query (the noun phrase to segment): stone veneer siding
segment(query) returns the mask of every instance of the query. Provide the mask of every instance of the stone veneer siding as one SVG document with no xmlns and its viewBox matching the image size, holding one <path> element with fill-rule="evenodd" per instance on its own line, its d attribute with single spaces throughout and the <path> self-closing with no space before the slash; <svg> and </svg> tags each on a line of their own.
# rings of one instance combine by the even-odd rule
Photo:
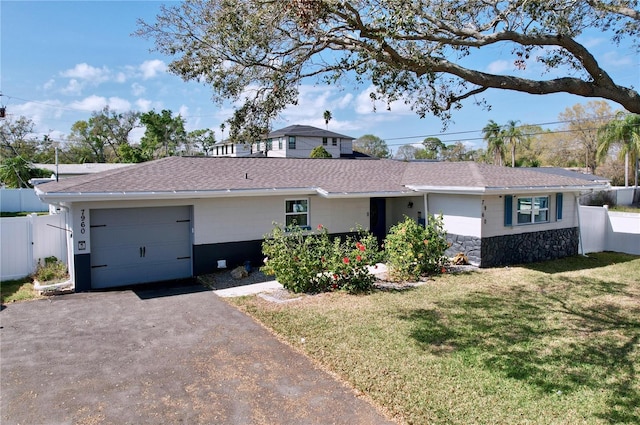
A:
<svg viewBox="0 0 640 425">
<path fill-rule="evenodd" d="M 579 236 L 578 227 L 570 228 L 492 237 L 482 239 L 480 267 L 492 267 L 551 260 L 571 256 L 578 254 Z"/>
<path fill-rule="evenodd" d="M 470 263 L 477 265 L 481 263 L 481 240 L 479 237 L 459 235 L 451 234 L 447 234 L 446 239 L 452 245 L 445 251 L 445 255 L 450 258 L 461 252 L 466 255 Z"/>
</svg>

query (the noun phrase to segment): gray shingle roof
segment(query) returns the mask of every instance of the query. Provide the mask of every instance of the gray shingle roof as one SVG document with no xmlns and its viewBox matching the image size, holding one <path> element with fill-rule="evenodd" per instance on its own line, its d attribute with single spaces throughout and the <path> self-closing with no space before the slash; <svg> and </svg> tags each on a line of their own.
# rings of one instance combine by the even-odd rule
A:
<svg viewBox="0 0 640 425">
<path fill-rule="evenodd" d="M 592 182 L 569 177 L 547 174 L 534 171 L 467 162 L 404 162 L 389 160 L 301 159 L 285 158 L 224 158 L 202 157 L 170 157 L 120 169 L 89 175 L 75 177 L 38 186 L 38 191 L 47 194 L 74 194 L 105 193 L 116 194 L 184 192 L 200 191 L 204 192 L 273 189 L 300 189 L 319 190 L 326 194 L 391 192 L 399 194 L 411 191 L 408 186 L 455 191 L 460 188 L 483 190 L 499 188 L 535 188 L 566 187 L 574 190 L 594 186 Z"/>
<path fill-rule="evenodd" d="M 79 175 L 102 172 L 105 171 L 130 166 L 133 164 L 123 163 L 86 163 L 82 164 L 58 164 L 57 169 L 60 175 Z M 48 170 L 55 174 L 56 171 L 56 164 L 33 163 L 33 167 L 36 168 Z"/>
<path fill-rule="evenodd" d="M 560 175 L 595 182 L 606 182 L 611 180 L 608 178 L 592 174 L 588 174 L 583 172 L 571 170 L 563 168 L 557 167 L 525 167 L 524 169 L 541 172 L 544 173 Z"/>
<path fill-rule="evenodd" d="M 333 137 L 345 139 L 355 139 L 352 137 L 307 125 L 292 125 L 287 127 L 270 132 L 267 136 L 267 138 L 274 138 L 286 136 L 315 137 L 326 137 L 333 138 Z"/>
</svg>

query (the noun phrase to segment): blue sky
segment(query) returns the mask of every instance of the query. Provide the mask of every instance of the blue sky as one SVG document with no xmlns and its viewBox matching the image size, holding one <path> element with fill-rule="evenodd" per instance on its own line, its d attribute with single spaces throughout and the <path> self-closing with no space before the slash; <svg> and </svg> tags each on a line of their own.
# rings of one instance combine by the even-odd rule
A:
<svg viewBox="0 0 640 425">
<path fill-rule="evenodd" d="M 38 134 L 49 134 L 56 140 L 64 140 L 74 122 L 89 119 L 91 112 L 107 106 L 119 111 L 135 110 L 142 111 L 168 109 L 185 117 L 188 130 L 212 128 L 220 139 L 220 124 L 232 114 L 230 104 L 220 107 L 212 102 L 209 87 L 193 82 L 185 82 L 165 70 L 170 59 L 150 50 L 152 42 L 132 35 L 139 17 L 151 23 L 159 11 L 161 1 L 26 1 L 0 0 L 0 81 L 1 101 L 10 117 L 25 116 L 33 120 Z M 464 109 L 454 112 L 453 121 L 443 135 L 440 120 L 432 117 L 421 119 L 401 103 L 394 104 L 389 112 L 382 104 L 373 113 L 366 86 L 341 88 L 309 84 L 302 87 L 299 105 L 286 110 L 279 121 L 273 123 L 274 129 L 294 124 L 306 124 L 324 128 L 323 112 L 330 109 L 334 117 L 328 129 L 355 137 L 371 133 L 385 139 L 392 148 L 420 141 L 427 136 L 437 136 L 447 143 L 463 140 L 471 147 L 482 147 L 481 130 L 491 118 L 501 125 L 512 119 L 529 124 L 554 123 L 565 107 L 591 100 L 564 94 L 536 96 L 496 90 L 486 92 L 484 96 L 493 106 L 488 112 L 466 101 Z M 598 60 L 612 75 L 618 84 L 640 87 L 640 58 L 630 46 L 613 47 L 605 34 L 595 33 L 580 40 L 594 51 Z M 500 55 L 501 49 L 494 49 L 491 54 L 473 59 L 482 70 L 510 73 L 513 69 L 509 57 Z M 527 71 L 537 78 L 540 70 L 532 65 Z M 139 139 L 142 130 L 132 136 Z M 556 124 L 544 126 L 553 129 Z"/>
</svg>

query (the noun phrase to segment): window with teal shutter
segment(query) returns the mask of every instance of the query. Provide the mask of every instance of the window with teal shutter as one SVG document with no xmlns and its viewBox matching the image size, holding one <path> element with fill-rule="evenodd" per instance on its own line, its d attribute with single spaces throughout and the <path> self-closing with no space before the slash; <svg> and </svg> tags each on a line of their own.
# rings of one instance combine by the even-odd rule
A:
<svg viewBox="0 0 640 425">
<path fill-rule="evenodd" d="M 511 195 L 505 195 L 504 200 L 504 226 L 511 226 L 512 224 L 513 206 L 513 196 Z"/>
<path fill-rule="evenodd" d="M 561 193 L 557 193 L 556 196 L 556 218 L 557 222 L 562 220 L 563 206 L 563 194 Z"/>
</svg>

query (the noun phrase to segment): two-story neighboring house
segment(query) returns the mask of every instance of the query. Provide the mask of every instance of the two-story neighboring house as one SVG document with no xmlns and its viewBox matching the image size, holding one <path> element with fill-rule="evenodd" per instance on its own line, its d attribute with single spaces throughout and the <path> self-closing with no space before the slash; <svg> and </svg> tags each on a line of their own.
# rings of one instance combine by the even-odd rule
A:
<svg viewBox="0 0 640 425">
<path fill-rule="evenodd" d="M 353 155 L 353 137 L 348 136 L 330 131 L 304 125 L 292 125 L 272 132 L 268 134 L 266 139 L 260 142 L 259 151 L 267 150 L 267 156 L 274 157 L 301 158 L 309 158 L 311 152 L 316 146 L 321 146 L 335 158 Z"/>
<path fill-rule="evenodd" d="M 249 144 L 237 143 L 226 141 L 215 143 L 211 156 L 224 157 L 237 157 L 260 156 L 291 158 L 309 158 L 311 151 L 318 146 L 323 146 L 334 158 L 349 157 L 354 157 L 353 146 L 353 137 L 305 125 L 292 125 L 269 133 L 263 140 Z"/>
</svg>

